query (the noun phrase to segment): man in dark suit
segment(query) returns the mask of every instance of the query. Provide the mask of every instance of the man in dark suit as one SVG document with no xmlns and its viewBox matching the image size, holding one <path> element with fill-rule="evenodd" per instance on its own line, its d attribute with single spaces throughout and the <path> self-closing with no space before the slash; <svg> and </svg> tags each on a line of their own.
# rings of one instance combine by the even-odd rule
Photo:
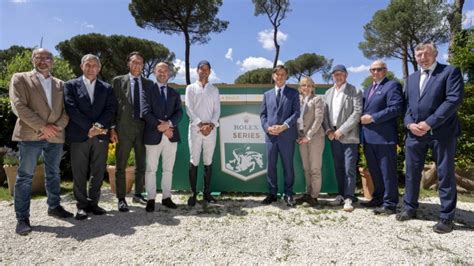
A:
<svg viewBox="0 0 474 266">
<path fill-rule="evenodd" d="M 300 115 L 299 92 L 296 90 L 285 85 L 288 75 L 288 71 L 284 65 L 278 65 L 273 70 L 272 76 L 275 83 L 275 88 L 264 93 L 260 116 L 262 127 L 266 134 L 266 146 L 268 157 L 267 176 L 267 180 L 269 187 L 269 193 L 266 198 L 262 201 L 262 204 L 268 205 L 277 200 L 277 167 L 278 157 L 279 155 L 283 163 L 284 175 L 284 199 L 288 207 L 294 207 L 295 203 L 293 196 L 294 172 L 293 159 L 295 146 L 295 142 L 298 137 L 296 123 Z"/>
<path fill-rule="evenodd" d="M 115 120 L 115 127 L 111 129 L 111 141 L 117 143 L 116 152 L 116 172 L 115 176 L 116 188 L 116 196 L 118 200 L 118 210 L 122 212 L 129 211 L 128 205 L 125 199 L 126 191 L 125 170 L 127 166 L 127 162 L 132 148 L 134 149 L 135 157 L 135 193 L 133 198 L 133 202 L 145 204 L 146 201 L 142 194 L 144 187 L 145 163 L 145 147 L 143 141 L 144 122 L 142 119 L 142 112 L 141 101 L 144 89 L 153 85 L 152 81 L 141 76 L 144 64 L 144 56 L 138 52 L 131 52 L 127 59 L 130 72 L 125 75 L 115 77 L 112 82 L 115 97 L 119 106 Z"/>
<path fill-rule="evenodd" d="M 377 60 L 372 63 L 369 69 L 373 80 L 372 84 L 364 91 L 363 102 L 363 112 L 360 120 L 362 125 L 362 141 L 364 145 L 364 151 L 368 166 L 374 185 L 374 190 L 371 201 L 361 203 L 362 206 L 369 207 L 376 207 L 373 213 L 385 215 L 395 214 L 398 201 L 397 157 L 396 148 L 398 140 L 397 135 L 397 117 L 402 114 L 403 106 L 403 96 L 400 82 L 386 79 L 387 69 L 386 65 L 382 60 Z"/>
<path fill-rule="evenodd" d="M 145 120 L 144 141 L 146 148 L 147 167 L 146 168 L 146 187 L 148 198 L 146 209 L 147 213 L 155 210 L 156 184 L 156 176 L 160 155 L 162 159 L 162 177 L 161 181 L 162 195 L 162 204 L 167 207 L 173 209 L 178 208 L 171 198 L 172 176 L 177 149 L 177 145 L 180 140 L 180 136 L 178 128 L 178 124 L 181 120 L 183 115 L 180 94 L 167 84 L 170 70 L 168 64 L 161 62 L 156 65 L 154 73 L 157 81 L 153 86 L 145 88 L 143 107 L 143 117 Z"/>
<path fill-rule="evenodd" d="M 69 124 L 66 128 L 66 141 L 70 143 L 71 153 L 71 162 L 73 177 L 73 189 L 74 195 L 77 201 L 77 208 L 76 219 L 81 220 L 88 218 L 87 212 L 91 212 L 97 215 L 105 214 L 105 210 L 98 206 L 100 195 L 100 191 L 106 166 L 107 153 L 109 136 L 108 135 L 108 130 L 112 124 L 117 107 L 112 87 L 109 84 L 97 79 L 101 66 L 99 58 L 91 54 L 87 54 L 81 58 L 81 67 L 83 76 L 65 83 L 65 109 L 70 118 Z"/>
<path fill-rule="evenodd" d="M 406 85 L 407 109 L 404 124 L 408 130 L 405 146 L 406 152 L 406 168 L 405 193 L 403 201 L 403 211 L 396 216 L 396 220 L 403 221 L 415 218 L 419 206 L 418 202 L 421 176 L 428 149 L 432 149 L 437 169 L 439 184 L 439 194 L 441 205 L 438 224 L 434 225 L 433 230 L 438 233 L 447 233 L 452 231 L 454 227 L 453 220 L 455 216 L 455 211 L 457 199 L 456 183 L 454 171 L 454 161 L 457 138 L 460 134 L 460 125 L 457 115 L 457 111 L 462 101 L 464 90 L 464 85 L 462 75 L 458 68 L 436 62 L 437 49 L 434 43 L 428 42 L 417 45 L 415 49 L 415 59 L 422 69 L 408 76 Z"/>
</svg>

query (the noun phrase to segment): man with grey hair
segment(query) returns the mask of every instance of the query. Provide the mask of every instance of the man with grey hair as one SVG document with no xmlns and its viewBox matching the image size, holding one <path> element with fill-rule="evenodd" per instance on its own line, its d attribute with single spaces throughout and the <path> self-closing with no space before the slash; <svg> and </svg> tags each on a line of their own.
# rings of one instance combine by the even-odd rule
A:
<svg viewBox="0 0 474 266">
<path fill-rule="evenodd" d="M 374 187 L 371 201 L 361 203 L 362 206 L 369 207 L 376 207 L 373 214 L 388 215 L 395 214 L 398 200 L 397 155 L 396 148 L 398 141 L 397 127 L 398 127 L 397 119 L 403 110 L 403 98 L 401 84 L 394 80 L 387 79 L 387 65 L 381 60 L 376 60 L 370 66 L 370 71 L 372 78 L 372 84 L 364 91 L 363 100 L 363 111 L 360 119 L 362 126 L 362 132 L 361 136 L 364 147 L 364 152 Z"/>
<path fill-rule="evenodd" d="M 100 191 L 106 166 L 107 153 L 109 136 L 108 131 L 112 123 L 117 109 L 116 100 L 111 86 L 97 78 L 101 67 L 100 61 L 98 57 L 91 54 L 86 54 L 81 61 L 81 68 L 84 76 L 65 82 L 65 97 L 64 99 L 66 111 L 70 118 L 69 124 L 66 128 L 66 141 L 70 143 L 71 155 L 71 161 L 73 177 L 73 189 L 74 195 L 77 201 L 77 208 L 76 219 L 81 220 L 88 218 L 87 212 L 91 212 L 96 215 L 100 215 L 105 214 L 105 210 L 98 206 L 100 195 Z M 89 179 L 89 186 L 87 183 Z"/>
<path fill-rule="evenodd" d="M 353 203 L 356 199 L 354 195 L 355 191 L 358 153 L 358 144 L 360 143 L 359 130 L 359 123 L 362 110 L 362 97 L 361 92 L 352 85 L 347 82 L 348 73 L 344 65 L 336 65 L 332 70 L 332 75 L 334 82 L 334 86 L 327 90 L 325 94 L 326 111 L 323 123 L 323 127 L 330 141 L 334 160 L 334 165 L 338 186 L 338 195 L 331 205 L 344 205 L 342 210 L 350 212 L 354 210 Z"/>
<path fill-rule="evenodd" d="M 48 211 L 48 215 L 63 218 L 72 217 L 72 213 L 65 210 L 60 204 L 60 172 L 59 168 L 62 155 L 64 139 L 65 139 L 64 131 L 69 119 L 64 109 L 63 98 L 63 81 L 52 76 L 50 72 L 53 66 L 53 55 L 48 49 L 38 48 L 32 52 L 33 71 L 14 74 L 11 79 L 9 93 L 13 111 L 18 118 L 16 122 L 12 137 L 12 141 L 17 141 L 20 155 L 14 192 L 14 205 L 17 219 L 16 234 L 26 235 L 32 231 L 29 219 L 30 214 L 31 186 L 37 160 L 40 155 L 44 157 Z"/>
<path fill-rule="evenodd" d="M 436 58 L 438 53 L 435 44 L 431 42 L 424 42 L 415 47 L 415 58 L 421 69 L 410 75 L 405 83 L 405 91 L 407 99 L 407 109 L 404 120 L 404 124 L 407 130 L 407 135 L 405 143 L 406 165 L 405 194 L 403 200 L 403 211 L 396 216 L 397 221 L 403 221 L 416 218 L 416 212 L 419 206 L 418 200 L 419 196 L 421 175 L 428 150 L 432 149 L 433 155 L 437 168 L 440 201 L 441 205 L 438 222 L 432 229 L 437 233 L 447 233 L 453 231 L 457 196 L 454 168 L 454 161 L 457 139 L 461 132 L 457 112 L 463 98 L 464 90 L 463 78 L 460 70 L 452 66 L 437 63 Z"/>
</svg>

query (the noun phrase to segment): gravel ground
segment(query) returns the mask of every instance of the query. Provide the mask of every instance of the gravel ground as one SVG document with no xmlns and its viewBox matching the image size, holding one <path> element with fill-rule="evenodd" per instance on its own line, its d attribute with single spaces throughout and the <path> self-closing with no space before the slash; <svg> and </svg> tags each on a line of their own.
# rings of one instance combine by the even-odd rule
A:
<svg viewBox="0 0 474 266">
<path fill-rule="evenodd" d="M 246 197 L 221 197 L 218 204 L 205 206 L 198 204 L 192 209 L 185 206 L 186 195 L 176 195 L 173 200 L 182 205 L 176 210 L 170 210 L 158 204 L 155 213 L 146 213 L 141 205 L 131 204 L 131 213 L 119 213 L 116 209 L 116 201 L 110 191 L 104 189 L 100 205 L 109 211 L 103 216 L 92 216 L 83 222 L 72 219 L 59 220 L 48 216 L 45 199 L 32 200 L 31 223 L 34 231 L 27 236 L 18 236 L 14 232 L 16 222 L 12 202 L 0 202 L 0 264 L 102 264 L 187 263 L 246 264 L 250 263 L 347 264 L 474 264 L 474 203 L 459 202 L 456 217 L 456 230 L 450 234 L 440 235 L 432 232 L 432 226 L 436 221 L 439 201 L 435 199 L 424 200 L 421 205 L 418 219 L 402 223 L 395 220 L 394 216 L 386 217 L 374 216 L 369 209 L 360 208 L 357 203 L 353 213 L 346 213 L 339 208 L 326 206 L 320 211 L 303 205 L 289 210 L 282 201 L 270 206 L 263 206 L 258 203 L 264 198 L 256 196 Z M 75 211 L 75 205 L 71 195 L 63 197 L 63 204 L 69 211 Z"/>
</svg>

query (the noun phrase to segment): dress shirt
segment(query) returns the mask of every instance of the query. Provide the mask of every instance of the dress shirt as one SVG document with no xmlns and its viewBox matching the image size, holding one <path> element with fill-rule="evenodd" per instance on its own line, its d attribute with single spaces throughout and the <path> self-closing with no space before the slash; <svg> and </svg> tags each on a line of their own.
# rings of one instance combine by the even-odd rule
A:
<svg viewBox="0 0 474 266">
<path fill-rule="evenodd" d="M 158 82 L 156 82 L 159 89 L 160 94 L 161 96 L 161 87 L 165 86 L 163 87 L 165 87 L 164 92 L 166 100 L 168 98 L 167 95 L 167 86 L 166 82 L 165 84 L 162 84 Z"/>
<path fill-rule="evenodd" d="M 191 124 L 195 126 L 202 122 L 207 123 L 212 122 L 217 128 L 219 124 L 218 120 L 220 116 L 220 97 L 218 89 L 208 82 L 204 87 L 201 82 L 197 81 L 195 83 L 188 85 L 186 89 L 185 100 L 186 110 L 188 115 L 190 119 Z"/>
<path fill-rule="evenodd" d="M 437 65 L 437 64 L 436 60 L 429 68 L 425 69 L 421 68 L 420 83 L 419 82 L 420 94 L 421 96 L 421 92 L 426 88 L 422 88 L 423 85 L 426 79 L 426 83 L 427 83 L 430 77 Z M 429 73 L 426 73 L 425 70 L 429 70 Z M 426 84 L 425 85 L 426 87 Z"/>
<path fill-rule="evenodd" d="M 345 83 L 338 89 L 336 89 L 336 86 L 333 87 L 334 91 L 332 101 L 332 114 L 330 114 L 330 116 L 332 120 L 332 125 L 336 127 L 338 117 L 341 109 L 343 105 L 342 101 L 344 93 L 347 83 Z"/>
<path fill-rule="evenodd" d="M 49 104 L 50 109 L 52 109 L 52 95 L 51 97 L 52 91 L 52 81 L 51 74 L 48 74 L 48 76 L 46 79 L 40 72 L 36 72 L 36 76 L 37 76 L 41 84 L 47 98 L 48 106 Z"/>
<path fill-rule="evenodd" d="M 129 73 L 130 81 L 131 102 L 133 103 L 134 101 L 134 96 L 135 98 L 134 91 L 135 82 L 134 78 L 136 78 L 138 79 L 139 89 L 139 96 L 141 100 L 142 96 L 141 98 L 142 92 L 142 81 L 140 76 L 136 77 Z"/>
<path fill-rule="evenodd" d="M 86 87 L 88 93 L 90 97 L 91 103 L 91 105 L 94 101 L 94 95 L 96 80 L 98 79 L 94 79 L 94 81 L 91 81 L 84 76 L 83 77 L 83 81 Z"/>
</svg>

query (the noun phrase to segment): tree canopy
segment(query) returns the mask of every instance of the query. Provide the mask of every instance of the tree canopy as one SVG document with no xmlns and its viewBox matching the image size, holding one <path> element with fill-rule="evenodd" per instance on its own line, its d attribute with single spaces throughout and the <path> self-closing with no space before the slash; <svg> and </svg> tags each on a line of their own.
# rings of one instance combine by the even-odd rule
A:
<svg viewBox="0 0 474 266">
<path fill-rule="evenodd" d="M 248 71 L 242 74 L 235 80 L 235 84 L 268 84 L 272 82 L 272 69 L 270 68 L 259 68 L 254 70 Z"/>
<path fill-rule="evenodd" d="M 323 56 L 315 53 L 304 53 L 292 60 L 285 61 L 285 66 L 287 67 L 289 72 L 289 76 L 293 77 L 300 81 L 301 77 L 306 76 L 311 76 L 316 73 L 319 72 L 325 73 L 329 72 L 332 66 L 332 59 L 327 59 Z"/>
<path fill-rule="evenodd" d="M 463 73 L 466 77 L 469 83 L 474 83 L 474 27 L 469 29 L 463 30 L 456 35 L 454 39 L 452 50 L 453 51 L 452 56 L 449 61 L 452 64 L 460 68 Z"/>
<path fill-rule="evenodd" d="M 155 29 L 166 34 L 178 34 L 183 33 L 185 40 L 185 61 L 186 81 L 187 85 L 191 83 L 189 70 L 190 62 L 190 48 L 191 44 L 206 44 L 210 39 L 209 34 L 213 32 L 218 33 L 226 30 L 229 22 L 216 18 L 219 8 L 222 4 L 222 0 L 198 1 L 200 0 L 175 0 L 171 1 L 161 0 L 157 1 L 145 0 L 132 0 L 129 5 L 129 9 L 137 25 L 142 28 L 149 29 Z"/>
<path fill-rule="evenodd" d="M 286 17 L 287 13 L 291 11 L 290 7 L 289 9 L 290 4 L 289 0 L 251 0 L 255 6 L 254 16 L 266 14 L 273 28 L 273 39 L 276 52 L 275 57 L 273 63 L 273 68 L 275 68 L 277 64 L 279 56 L 280 50 L 280 46 L 277 39 L 278 34 L 278 30 L 281 24 L 281 21 Z"/>
<path fill-rule="evenodd" d="M 365 41 L 359 43 L 359 49 L 363 51 L 364 56 L 370 59 L 389 58 L 398 58 L 402 60 L 404 78 L 408 77 L 408 61 L 412 64 L 414 72 L 418 69 L 414 54 L 415 52 L 414 48 L 420 42 L 428 40 L 438 44 L 447 43 L 449 36 L 449 26 L 446 19 L 448 7 L 444 1 L 438 0 L 415 1 L 407 0 L 392 0 L 387 8 L 377 11 L 373 16 L 371 21 L 364 26 L 364 37 Z"/>
<path fill-rule="evenodd" d="M 177 72 L 172 62 L 175 58 L 174 53 L 170 52 L 168 48 L 158 43 L 144 39 L 137 38 L 129 36 L 117 35 L 106 36 L 101 34 L 92 33 L 84 35 L 77 35 L 70 39 L 59 43 L 56 48 L 60 53 L 62 57 L 70 63 L 74 72 L 77 76 L 81 75 L 80 63 L 82 56 L 89 53 L 97 55 L 101 59 L 102 68 L 100 74 L 101 80 L 110 81 L 114 77 L 128 72 L 127 61 L 128 54 L 133 51 L 139 51 L 145 56 L 145 64 L 142 75 L 147 78 L 153 73 L 153 69 L 156 63 L 163 61 L 169 63 L 173 73 Z"/>
</svg>

